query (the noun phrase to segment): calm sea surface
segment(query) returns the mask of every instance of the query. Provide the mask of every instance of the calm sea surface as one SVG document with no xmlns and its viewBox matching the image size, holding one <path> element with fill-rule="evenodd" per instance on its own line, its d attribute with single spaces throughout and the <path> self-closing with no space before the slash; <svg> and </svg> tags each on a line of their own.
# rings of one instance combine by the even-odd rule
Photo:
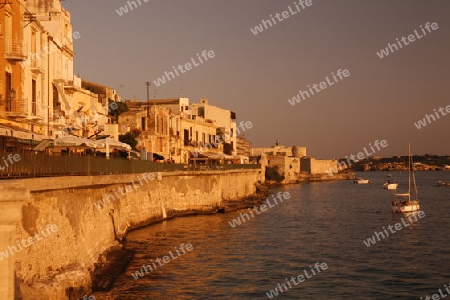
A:
<svg viewBox="0 0 450 300">
<path fill-rule="evenodd" d="M 286 282 L 285 278 L 297 277 L 306 270 L 311 274 L 309 266 L 317 262 L 325 262 L 329 268 L 297 285 L 291 283 L 292 288 L 274 298 L 281 299 L 418 299 L 433 294 L 450 282 L 450 187 L 435 186 L 437 180 L 450 180 L 450 172 L 416 172 L 419 196 L 425 217 L 369 247 L 362 242 L 383 228 L 401 221 L 402 216 L 409 223 L 407 216 L 391 213 L 391 195 L 396 192 L 380 188 L 387 172 L 369 172 L 356 174 L 373 182 L 368 185 L 358 185 L 350 181 L 311 183 L 292 185 L 275 188 L 270 193 L 290 192 L 291 198 L 234 228 L 228 224 L 243 211 L 217 215 L 180 218 L 164 222 L 132 232 L 128 235 L 126 247 L 137 250 L 136 256 L 124 274 L 117 279 L 113 289 L 106 293 L 95 293 L 96 299 L 269 299 L 265 293 Z M 153 259 L 162 258 L 183 243 L 191 243 L 194 249 L 136 280 L 130 275 Z M 407 178 L 402 178 L 397 192 L 405 192 L 407 188 Z M 393 179 L 399 179 L 400 173 L 393 173 Z"/>
</svg>

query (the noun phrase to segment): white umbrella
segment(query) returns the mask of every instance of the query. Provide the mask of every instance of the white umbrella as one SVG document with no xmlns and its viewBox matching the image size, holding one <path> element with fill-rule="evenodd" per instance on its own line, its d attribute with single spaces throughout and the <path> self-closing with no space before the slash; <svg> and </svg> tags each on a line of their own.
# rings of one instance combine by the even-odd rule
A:
<svg viewBox="0 0 450 300">
<path fill-rule="evenodd" d="M 99 148 L 106 148 L 107 144 L 110 148 L 114 149 L 130 151 L 131 150 L 131 146 L 125 143 L 115 140 L 112 138 L 106 138 L 104 139 L 97 140 L 94 142 L 96 142 Z"/>
<path fill-rule="evenodd" d="M 97 148 L 97 146 L 96 142 L 92 140 L 74 136 L 64 136 L 54 140 L 54 145 L 57 146 L 81 146 L 85 145 L 85 146 L 93 148 Z"/>
</svg>

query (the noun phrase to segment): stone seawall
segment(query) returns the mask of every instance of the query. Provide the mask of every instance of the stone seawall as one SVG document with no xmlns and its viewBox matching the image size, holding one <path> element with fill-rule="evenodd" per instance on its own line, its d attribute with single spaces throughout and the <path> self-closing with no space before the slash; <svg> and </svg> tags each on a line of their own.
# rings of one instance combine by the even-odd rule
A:
<svg viewBox="0 0 450 300">
<path fill-rule="evenodd" d="M 175 216 L 196 212 L 215 212 L 224 202 L 238 201 L 255 194 L 257 182 L 264 179 L 259 169 L 253 170 L 214 171 L 204 172 L 166 172 L 146 177 L 142 174 L 111 175 L 99 176 L 80 176 L 15 180 L 29 189 L 31 193 L 31 200 L 24 203 L 22 210 L 23 215 L 22 222 L 16 226 L 17 242 L 11 245 L 18 249 L 17 254 L 11 249 L 10 254 L 16 261 L 16 275 L 20 282 L 23 299 L 68 299 L 68 290 L 76 298 L 89 293 L 92 281 L 91 273 L 104 252 L 118 244 L 128 231 L 146 225 Z M 21 240 L 26 240 L 45 230 L 49 233 L 30 244 L 19 244 Z M 49 228 L 56 229 L 52 225 L 57 225 L 57 231 L 50 231 Z"/>
<path fill-rule="evenodd" d="M 346 180 L 351 180 L 355 179 L 355 173 L 353 172 L 341 172 L 343 173 L 338 173 L 330 175 L 328 174 L 302 174 L 304 173 L 299 174 L 298 178 L 299 182 L 316 182 L 325 181 Z"/>
</svg>

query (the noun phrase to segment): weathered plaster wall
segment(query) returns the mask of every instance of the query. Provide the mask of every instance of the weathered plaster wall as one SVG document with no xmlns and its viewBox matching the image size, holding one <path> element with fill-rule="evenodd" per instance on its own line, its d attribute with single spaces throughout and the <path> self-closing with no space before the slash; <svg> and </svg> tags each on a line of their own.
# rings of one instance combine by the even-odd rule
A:
<svg viewBox="0 0 450 300">
<path fill-rule="evenodd" d="M 16 274 L 20 281 L 24 299 L 66 299 L 66 289 L 70 287 L 77 289 L 90 286 L 91 281 L 90 274 L 102 253 L 109 248 L 118 244 L 116 236 L 120 239 L 128 230 L 170 217 L 181 212 L 204 211 L 215 211 L 217 206 L 224 200 L 239 200 L 256 192 L 255 184 L 261 179 L 260 170 L 236 170 L 216 172 L 178 172 L 162 173 L 162 178 L 145 181 L 142 174 L 46 178 L 16 180 L 31 190 L 31 200 L 24 203 L 22 211 L 23 215 L 22 221 L 16 228 L 18 240 L 27 239 L 49 226 L 54 224 L 58 226 L 58 230 L 13 255 L 16 261 Z M 106 196 L 110 194 L 109 203 L 98 209 L 95 204 Z M 80 289 L 81 295 L 87 294 L 87 290 Z M 122 187 L 124 196 L 119 192 Z"/>
</svg>

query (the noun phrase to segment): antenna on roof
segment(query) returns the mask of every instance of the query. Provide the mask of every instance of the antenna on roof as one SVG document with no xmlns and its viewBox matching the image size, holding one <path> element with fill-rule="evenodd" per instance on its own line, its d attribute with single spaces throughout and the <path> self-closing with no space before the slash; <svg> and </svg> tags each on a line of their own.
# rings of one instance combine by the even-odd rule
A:
<svg viewBox="0 0 450 300">
<path fill-rule="evenodd" d="M 38 21 L 47 21 L 51 20 L 50 12 L 46 14 L 42 15 L 38 15 L 34 13 L 28 12 L 24 12 L 24 20 L 29 22 L 24 26 L 24 28 L 28 26 L 30 23 Z"/>
</svg>

